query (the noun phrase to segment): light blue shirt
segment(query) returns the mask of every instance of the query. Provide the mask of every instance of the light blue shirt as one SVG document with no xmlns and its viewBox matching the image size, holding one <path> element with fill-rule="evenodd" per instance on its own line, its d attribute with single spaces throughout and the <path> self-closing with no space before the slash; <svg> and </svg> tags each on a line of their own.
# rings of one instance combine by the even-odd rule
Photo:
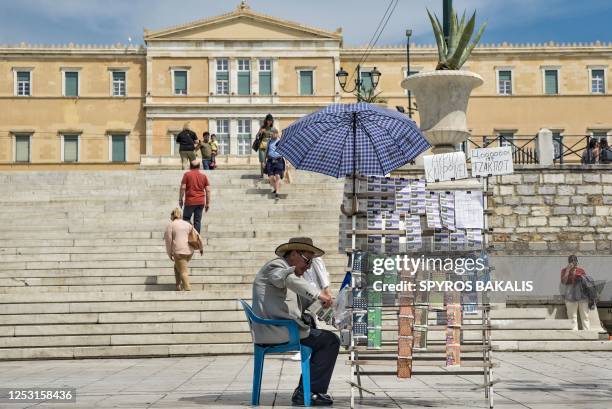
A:
<svg viewBox="0 0 612 409">
<path fill-rule="evenodd" d="M 282 155 L 276 151 L 278 142 L 279 142 L 279 139 L 275 139 L 277 140 L 272 140 L 268 141 L 268 153 L 267 151 L 268 158 L 272 158 L 274 159 L 282 157 Z"/>
</svg>

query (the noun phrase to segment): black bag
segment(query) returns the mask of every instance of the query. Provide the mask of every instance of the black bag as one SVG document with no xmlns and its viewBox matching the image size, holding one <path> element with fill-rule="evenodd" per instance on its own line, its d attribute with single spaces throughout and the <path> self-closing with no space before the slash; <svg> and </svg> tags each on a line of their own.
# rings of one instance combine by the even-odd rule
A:
<svg viewBox="0 0 612 409">
<path fill-rule="evenodd" d="M 255 139 L 252 145 L 252 147 L 253 151 L 258 152 L 260 147 L 262 138 L 261 138 L 260 134 L 258 134 Z"/>
</svg>

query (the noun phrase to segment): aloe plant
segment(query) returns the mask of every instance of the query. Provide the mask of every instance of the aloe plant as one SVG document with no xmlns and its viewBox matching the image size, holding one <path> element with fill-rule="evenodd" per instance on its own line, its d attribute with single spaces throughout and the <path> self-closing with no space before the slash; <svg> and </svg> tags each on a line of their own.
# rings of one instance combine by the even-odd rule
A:
<svg viewBox="0 0 612 409">
<path fill-rule="evenodd" d="M 451 22 L 448 43 L 445 40 L 442 26 L 437 16 L 431 13 L 427 10 L 433 29 L 438 49 L 439 61 L 435 70 L 458 70 L 464 64 L 479 41 L 486 26 L 486 21 L 478 31 L 471 45 L 470 40 L 474 31 L 476 12 L 474 12 L 470 19 L 466 22 L 465 11 L 460 20 L 453 9 L 451 13 Z"/>
</svg>

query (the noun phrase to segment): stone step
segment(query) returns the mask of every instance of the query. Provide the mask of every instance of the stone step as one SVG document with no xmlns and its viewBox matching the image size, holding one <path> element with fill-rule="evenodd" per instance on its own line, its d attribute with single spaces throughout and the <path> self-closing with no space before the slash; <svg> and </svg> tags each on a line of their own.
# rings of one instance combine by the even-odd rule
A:
<svg viewBox="0 0 612 409">
<path fill-rule="evenodd" d="M 5 337 L 48 336 L 93 335 L 138 334 L 176 334 L 199 333 L 215 333 L 232 332 L 249 333 L 249 328 L 248 323 L 244 320 L 241 322 L 214 322 L 204 323 L 192 322 L 182 323 L 178 322 L 158 323 L 142 323 L 86 324 L 40 325 L 24 325 L 0 326 L 0 340 Z"/>
<path fill-rule="evenodd" d="M 66 359 L 140 357 L 164 357 L 197 355 L 230 354 L 252 354 L 252 343 L 231 344 L 221 343 L 204 344 L 162 345 L 138 345 L 79 347 L 24 348 L 16 348 L 0 349 L 0 360 L 48 359 Z"/>
<path fill-rule="evenodd" d="M 118 268 L 58 269 L 0 270 L 0 277 L 5 278 L 26 278 L 30 277 L 35 278 L 84 277 L 88 277 L 92 276 L 97 277 L 125 277 L 160 276 L 174 275 L 172 264 L 168 259 L 168 264 L 163 267 L 153 269 L 145 268 Z M 267 256 L 262 256 L 260 264 L 254 264 L 248 268 L 234 269 L 230 272 L 225 267 L 199 267 L 190 265 L 190 276 L 198 276 L 211 277 L 211 279 L 222 279 L 226 276 L 228 282 L 241 282 L 238 278 L 242 276 L 252 278 L 263 264 L 272 257 Z M 334 259 L 330 258 L 326 258 L 326 264 L 332 275 L 338 274 L 343 277 L 346 261 L 340 258 Z M 251 260 L 260 260 L 258 256 Z M 236 276 L 236 280 L 231 278 Z"/>
<path fill-rule="evenodd" d="M 506 341 L 492 341 L 493 346 L 501 351 L 541 352 L 564 351 L 612 351 L 612 341 L 606 340 L 548 340 L 536 341 L 530 340 Z"/>
<path fill-rule="evenodd" d="M 33 314 L 27 316 L 27 325 L 62 324 L 86 324 L 109 323 L 162 323 L 185 322 L 189 323 L 208 322 L 245 322 L 245 316 L 243 311 L 234 310 L 232 311 L 179 311 L 141 312 L 81 313 L 55 313 Z M 6 314 L 0 316 L 0 325 L 24 325 L 24 316 L 20 314 Z"/>
<path fill-rule="evenodd" d="M 0 348 L 48 347 L 61 346 L 88 346 L 111 345 L 142 345 L 171 344 L 175 345 L 182 344 L 197 344 L 218 343 L 222 342 L 229 343 L 246 343 L 251 341 L 250 333 L 242 332 L 229 332 L 225 333 L 176 334 L 147 334 L 144 336 L 140 334 L 98 335 L 74 335 L 21 337 L 17 336 L 13 337 L 0 337 Z"/>
<path fill-rule="evenodd" d="M 214 332 L 170 333 L 160 333 L 156 332 L 143 334 L 137 333 L 121 333 L 113 332 L 109 334 L 92 335 L 40 334 L 45 336 L 0 336 L 0 348 L 44 347 L 59 346 L 131 345 L 180 344 L 202 344 L 223 342 L 228 343 L 246 343 L 251 342 L 251 336 L 247 325 L 241 326 L 237 323 L 236 329 L 244 329 L 233 332 L 225 331 L 230 325 L 223 323 L 192 325 L 196 328 L 213 328 Z M 554 330 L 532 331 L 509 331 L 500 330 L 492 332 L 492 342 L 507 341 L 568 341 L 572 340 L 589 341 L 598 340 L 599 335 L 593 331 L 570 331 Z M 430 331 L 428 333 L 428 341 L 443 341 L 447 338 L 445 331 Z M 476 341 L 481 339 L 480 331 L 471 331 L 467 330 L 462 332 L 464 341 Z M 397 331 L 383 331 L 383 341 L 397 340 Z M 134 326 L 135 330 L 139 326 Z"/>
<path fill-rule="evenodd" d="M 37 303 L 26 303 L 0 304 L 0 314 L 20 314 L 73 313 L 106 312 L 147 312 L 170 311 L 225 311 L 238 310 L 239 306 L 235 299 L 222 299 L 218 300 L 210 299 L 205 300 L 199 300 L 175 302 L 176 301 L 149 301 L 103 302 Z M 150 292 L 151 295 L 160 294 L 166 294 L 170 292 Z"/>
</svg>

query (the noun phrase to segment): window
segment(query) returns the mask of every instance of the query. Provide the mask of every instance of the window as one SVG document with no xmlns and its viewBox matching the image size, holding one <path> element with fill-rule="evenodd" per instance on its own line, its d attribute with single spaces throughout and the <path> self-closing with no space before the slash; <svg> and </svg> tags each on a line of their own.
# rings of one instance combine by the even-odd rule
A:
<svg viewBox="0 0 612 409">
<path fill-rule="evenodd" d="M 608 135 L 608 131 L 606 130 L 595 130 L 591 131 L 591 138 L 596 140 L 600 141 L 603 139 L 607 139 Z"/>
<path fill-rule="evenodd" d="M 216 62 L 216 93 L 219 95 L 229 95 L 229 63 L 227 59 L 217 59 Z"/>
<path fill-rule="evenodd" d="M 79 96 L 79 71 L 64 71 L 64 96 L 69 97 L 75 97 Z"/>
<path fill-rule="evenodd" d="M 30 162 L 31 144 L 31 135 L 26 135 L 22 134 L 20 135 L 15 135 L 15 162 Z"/>
<path fill-rule="evenodd" d="M 498 94 L 503 95 L 512 95 L 512 70 L 497 70 L 498 78 Z"/>
<path fill-rule="evenodd" d="M 591 93 L 604 94 L 605 92 L 605 69 L 591 69 Z"/>
<path fill-rule="evenodd" d="M 111 135 L 111 162 L 126 162 L 126 135 Z"/>
<path fill-rule="evenodd" d="M 75 134 L 71 134 L 69 135 L 67 134 L 62 136 L 63 140 L 63 162 L 78 162 L 79 154 L 79 136 Z"/>
<path fill-rule="evenodd" d="M 31 96 L 31 71 L 16 71 L 16 81 L 15 94 L 18 96 Z"/>
<path fill-rule="evenodd" d="M 216 124 L 216 130 L 217 130 L 216 134 L 218 145 L 218 155 L 228 155 L 230 152 L 230 146 L 229 123 L 229 119 L 217 119 Z"/>
<path fill-rule="evenodd" d="M 173 81 L 174 95 L 187 95 L 188 91 L 188 70 L 173 70 Z"/>
<path fill-rule="evenodd" d="M 238 71 L 237 75 L 238 87 L 238 95 L 250 95 L 250 77 L 251 79 L 250 70 L 250 60 L 246 59 L 240 59 L 236 62 L 238 62 Z"/>
<path fill-rule="evenodd" d="M 112 83 L 112 96 L 126 96 L 126 71 L 111 71 Z"/>
<path fill-rule="evenodd" d="M 558 69 L 544 69 L 544 90 L 546 95 L 552 95 L 559 94 L 558 77 Z"/>
<path fill-rule="evenodd" d="M 238 119 L 238 155 L 251 155 L 251 119 Z"/>
<path fill-rule="evenodd" d="M 305 96 L 314 95 L 313 72 L 312 70 L 299 70 L 299 95 Z"/>
<path fill-rule="evenodd" d="M 259 95 L 272 95 L 272 75 L 271 68 L 272 64 L 270 59 L 260 59 L 259 62 Z"/>
<path fill-rule="evenodd" d="M 366 95 L 370 93 L 373 89 L 373 84 L 371 74 L 371 70 L 369 69 L 362 68 L 360 73 L 361 79 L 361 93 Z"/>
<path fill-rule="evenodd" d="M 512 131 L 501 131 L 499 132 L 498 133 L 499 145 L 500 147 L 507 146 L 511 146 L 513 151 L 516 149 L 513 145 L 514 141 L 514 132 Z"/>
</svg>

